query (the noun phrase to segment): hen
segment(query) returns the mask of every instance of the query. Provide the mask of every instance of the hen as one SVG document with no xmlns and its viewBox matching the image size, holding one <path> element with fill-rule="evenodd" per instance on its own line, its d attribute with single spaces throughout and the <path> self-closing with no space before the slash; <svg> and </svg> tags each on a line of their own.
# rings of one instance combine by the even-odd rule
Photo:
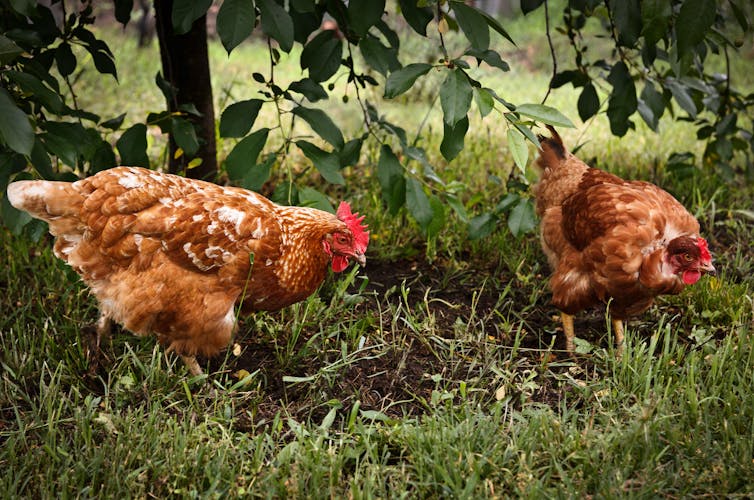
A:
<svg viewBox="0 0 754 500">
<path fill-rule="evenodd" d="M 342 201 L 336 215 L 312 208 L 279 206 L 256 193 L 134 167 L 118 167 L 73 183 L 37 180 L 14 182 L 7 188 L 9 203 L 48 223 L 51 234 L 55 236 L 54 254 L 68 263 L 80 275 L 98 299 L 101 315 L 97 325 L 97 340 L 110 329 L 112 319 L 138 335 L 156 334 L 160 344 L 180 355 L 193 375 L 201 373 L 195 355 L 214 356 L 229 343 L 236 321 L 234 306 L 239 303 L 243 313 L 277 310 L 306 298 L 324 281 L 329 263 L 335 273 L 345 270 L 351 258 L 364 266 L 369 234 L 361 216 L 352 213 L 349 205 Z"/>
<path fill-rule="evenodd" d="M 567 351 L 574 351 L 573 314 L 600 303 L 609 303 L 614 334 L 620 353 L 624 335 L 623 320 L 646 311 L 657 295 L 680 293 L 686 286 L 696 283 L 704 273 L 715 273 L 707 243 L 699 234 L 700 226 L 696 219 L 670 194 L 651 183 L 639 181 L 626 181 L 612 174 L 590 167 L 566 150 L 559 135 L 550 127 L 552 138 L 540 137 L 540 156 L 537 163 L 544 170 L 535 191 L 537 212 L 541 219 L 541 243 L 553 273 L 550 282 L 553 303 L 561 312 Z"/>
</svg>

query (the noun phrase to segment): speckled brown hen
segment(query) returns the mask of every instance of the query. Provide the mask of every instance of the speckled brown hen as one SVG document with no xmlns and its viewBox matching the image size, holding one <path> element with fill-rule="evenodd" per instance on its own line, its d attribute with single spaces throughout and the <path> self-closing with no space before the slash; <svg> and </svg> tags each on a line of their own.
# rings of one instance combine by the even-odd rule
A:
<svg viewBox="0 0 754 500">
<path fill-rule="evenodd" d="M 686 286 L 696 283 L 704 273 L 715 273 L 707 243 L 700 235 L 700 224 L 673 196 L 651 183 L 639 181 L 626 181 L 612 174 L 590 167 L 567 151 L 556 131 L 550 127 L 552 138 L 540 137 L 541 148 L 538 164 L 544 170 L 535 191 L 537 212 L 541 219 L 541 242 L 553 272 L 550 282 L 553 304 L 561 311 L 567 350 L 572 351 L 574 347 L 573 315 L 589 307 L 609 302 L 613 329 L 620 352 L 624 338 L 623 320 L 645 311 L 659 294 L 679 294 Z"/>
<path fill-rule="evenodd" d="M 336 215 L 318 209 L 277 205 L 257 193 L 133 167 L 117 167 L 73 183 L 45 181 L 18 181 L 7 187 L 10 204 L 46 221 L 56 240 L 53 251 L 80 275 L 99 301 L 101 316 L 97 328 L 98 337 L 109 330 L 112 319 L 138 335 L 156 334 L 161 344 L 182 356 L 192 374 L 201 373 L 195 355 L 214 356 L 228 344 L 235 327 L 235 305 L 240 303 L 243 313 L 263 310 L 274 311 L 304 299 L 314 292 L 326 276 L 328 263 L 336 273 L 345 270 L 351 258 L 364 265 L 369 235 L 358 214 L 352 214 L 348 203 L 342 202 Z"/>
</svg>

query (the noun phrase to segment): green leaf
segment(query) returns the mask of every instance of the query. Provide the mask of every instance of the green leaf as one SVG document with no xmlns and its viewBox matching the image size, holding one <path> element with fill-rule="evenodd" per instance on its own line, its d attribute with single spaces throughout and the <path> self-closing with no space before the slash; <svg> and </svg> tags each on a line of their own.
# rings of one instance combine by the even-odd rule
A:
<svg viewBox="0 0 754 500">
<path fill-rule="evenodd" d="M 613 88 L 609 98 L 607 113 L 610 121 L 611 131 L 613 135 L 621 137 L 625 135 L 629 127 L 629 118 L 636 110 L 638 105 L 637 100 L 635 86 L 626 64 L 621 61 L 614 65 L 607 79 Z"/>
<path fill-rule="evenodd" d="M 97 40 L 98 44 L 94 45 L 86 44 L 84 46 L 91 55 L 96 69 L 100 74 L 110 74 L 118 81 L 117 71 L 112 54 L 109 53 L 109 49 L 105 50 L 106 46 L 103 48 L 104 43 Z"/>
<path fill-rule="evenodd" d="M 0 152 L 0 192 L 4 192 L 6 189 L 11 177 L 25 169 L 27 165 L 27 159 L 22 155 L 17 153 L 7 152 Z"/>
<path fill-rule="evenodd" d="M 216 24 L 217 32 L 228 54 L 253 32 L 256 16 L 254 0 L 224 0 L 221 5 L 217 15 Z"/>
<path fill-rule="evenodd" d="M 220 137 L 242 137 L 247 134 L 253 125 L 264 102 L 258 99 L 252 99 L 231 104 L 225 109 L 221 115 L 219 130 Z"/>
<path fill-rule="evenodd" d="M 23 53 L 23 49 L 18 46 L 14 41 L 8 38 L 4 35 L 0 34 L 0 65 L 5 65 L 10 63 L 14 61 L 17 57 L 19 55 Z"/>
<path fill-rule="evenodd" d="M 258 130 L 241 140 L 236 145 L 226 158 L 224 165 L 230 179 L 235 180 L 241 179 L 247 175 L 249 169 L 257 163 L 257 159 L 267 140 L 269 128 L 263 128 Z"/>
<path fill-rule="evenodd" d="M 390 74 L 386 82 L 385 88 L 384 97 L 390 99 L 402 94 L 412 87 L 417 79 L 427 73 L 433 66 L 425 63 L 412 63 Z"/>
<path fill-rule="evenodd" d="M 491 213 L 487 212 L 471 218 L 468 224 L 468 236 L 470 240 L 475 240 L 483 238 L 492 233 L 497 223 L 497 218 Z"/>
<path fill-rule="evenodd" d="M 175 101 L 176 88 L 167 80 L 163 76 L 159 70 L 155 75 L 155 83 L 161 91 L 166 101 L 171 102 Z"/>
<path fill-rule="evenodd" d="M 464 206 L 462 202 L 458 198 L 456 194 L 446 193 L 445 198 L 447 203 L 453 210 L 462 222 L 466 224 L 469 222 L 468 215 Z"/>
<path fill-rule="evenodd" d="M 329 212 L 334 213 L 335 211 L 332 205 L 326 196 L 322 193 L 310 187 L 303 187 L 299 189 L 299 202 L 301 206 L 310 207 Z"/>
<path fill-rule="evenodd" d="M 350 0 L 348 3 L 347 13 L 350 26 L 357 35 L 364 36 L 370 28 L 376 24 L 382 17 L 385 7 L 385 0 Z"/>
<path fill-rule="evenodd" d="M 460 120 L 465 117 L 470 107 L 472 96 L 472 87 L 465 73 L 459 67 L 449 72 L 440 89 L 440 98 L 444 116 L 444 122 L 452 127 Z"/>
<path fill-rule="evenodd" d="M 189 32 L 194 22 L 201 17 L 205 15 L 212 3 L 212 0 L 173 0 L 173 5 L 171 19 L 175 33 L 179 35 Z"/>
<path fill-rule="evenodd" d="M 55 51 L 55 60 L 59 73 L 63 76 L 68 76 L 74 72 L 76 65 L 76 59 L 72 51 L 71 46 L 67 43 L 61 43 Z"/>
<path fill-rule="evenodd" d="M 516 45 L 514 41 L 498 21 L 484 11 L 479 10 L 478 12 L 480 13 L 489 27 L 490 27 L 513 44 Z"/>
<path fill-rule="evenodd" d="M 674 79 L 670 79 L 666 82 L 666 86 L 670 91 L 676 101 L 692 118 L 696 118 L 697 112 L 696 105 L 688 92 L 686 87 L 680 82 Z"/>
<path fill-rule="evenodd" d="M 120 115 L 114 118 L 105 121 L 100 124 L 102 127 L 107 128 L 112 130 L 116 130 L 120 128 L 127 114 L 125 112 Z"/>
<path fill-rule="evenodd" d="M 430 238 L 437 236 L 445 225 L 446 216 L 445 205 L 439 198 L 433 195 L 429 195 L 429 201 L 432 212 L 432 219 L 425 229 L 426 235 Z"/>
<path fill-rule="evenodd" d="M 659 120 L 664 112 L 665 107 L 665 103 L 662 95 L 656 90 L 651 82 L 647 81 L 639 99 L 637 108 L 640 115 L 652 130 L 657 131 Z"/>
<path fill-rule="evenodd" d="M 484 88 L 480 88 L 474 87 L 473 89 L 475 102 L 482 118 L 488 115 L 494 108 L 494 99 L 488 90 Z"/>
<path fill-rule="evenodd" d="M 131 14 L 133 7 L 133 0 L 114 0 L 114 6 L 115 16 L 116 20 L 120 23 L 125 27 L 130 20 Z"/>
<path fill-rule="evenodd" d="M 147 153 L 147 142 L 146 138 L 147 128 L 145 124 L 135 124 L 125 131 L 115 144 L 121 156 L 121 165 L 134 166 L 139 166 L 149 168 L 149 159 Z"/>
<path fill-rule="evenodd" d="M 265 182 L 269 179 L 272 167 L 277 157 L 276 157 L 275 153 L 268 153 L 263 161 L 249 168 L 241 180 L 241 185 L 246 189 L 258 191 L 262 188 Z"/>
<path fill-rule="evenodd" d="M 748 32 L 750 28 L 750 24 L 744 11 L 741 7 L 731 0 L 730 3 L 732 9 L 735 17 L 741 28 L 744 32 Z"/>
<path fill-rule="evenodd" d="M 305 140 L 300 140 L 295 143 L 311 161 L 325 180 L 333 184 L 344 185 L 345 181 L 340 172 L 340 164 L 338 156 L 336 153 L 324 151 L 315 145 Z"/>
<path fill-rule="evenodd" d="M 629 47 L 633 47 L 637 42 L 642 29 L 642 15 L 639 0 L 619 0 L 610 2 L 613 17 L 618 34 L 618 43 L 623 46 Z"/>
<path fill-rule="evenodd" d="M 405 203 L 406 199 L 406 181 L 403 168 L 396 156 L 388 145 L 382 144 L 380 151 L 380 155 L 377 166 L 377 176 L 381 186 L 381 196 L 386 205 L 390 214 L 395 215 Z"/>
<path fill-rule="evenodd" d="M 464 33 L 474 49 L 484 51 L 488 49 L 490 41 L 489 27 L 480 11 L 473 7 L 468 6 L 461 2 L 451 1 L 450 5 L 454 13 L 459 26 Z"/>
<path fill-rule="evenodd" d="M 531 200 L 523 197 L 516 206 L 511 211 L 508 217 L 508 226 L 512 234 L 517 238 L 521 237 L 524 234 L 533 230 L 537 225 L 537 221 L 533 204 Z"/>
<path fill-rule="evenodd" d="M 308 42 L 301 53 L 300 62 L 302 69 L 308 69 L 310 78 L 316 82 L 320 82 L 325 81 L 335 74 L 341 64 L 342 52 L 342 42 L 336 36 L 332 30 L 323 30 Z"/>
<path fill-rule="evenodd" d="M 96 149 L 91 159 L 89 173 L 92 174 L 107 169 L 115 167 L 117 164 L 117 160 L 112 147 L 107 141 L 102 140 Z"/>
<path fill-rule="evenodd" d="M 52 168 L 51 160 L 39 136 L 36 136 L 30 157 L 31 163 L 42 178 L 47 180 L 51 180 L 55 179 L 55 174 Z"/>
<path fill-rule="evenodd" d="M 80 152 L 80 147 L 84 146 L 88 140 L 84 129 L 79 123 L 53 122 L 47 122 L 46 127 L 47 131 L 40 136 L 47 150 L 52 154 L 58 157 L 63 163 L 72 167 L 76 167 L 78 158 Z"/>
<path fill-rule="evenodd" d="M 301 94 L 308 100 L 311 102 L 315 102 L 329 97 L 324 88 L 317 82 L 310 78 L 304 78 L 304 79 L 291 83 L 288 88 L 289 91 Z"/>
<path fill-rule="evenodd" d="M 505 212 L 509 212 L 515 204 L 521 200 L 521 196 L 519 194 L 512 192 L 508 192 L 498 203 L 493 210 L 494 215 L 498 215 Z"/>
<path fill-rule="evenodd" d="M 260 10 L 261 24 L 263 32 L 277 41 L 281 49 L 287 53 L 291 51 L 294 40 L 294 31 L 293 20 L 285 9 L 273 0 L 257 0 L 257 6 Z"/>
<path fill-rule="evenodd" d="M 509 71 L 510 67 L 500 56 L 499 53 L 493 50 L 477 50 L 472 48 L 467 50 L 465 53 L 476 58 L 478 62 L 483 61 L 492 67 L 496 67 L 505 72 Z"/>
<path fill-rule="evenodd" d="M 20 86 L 26 94 L 31 94 L 36 101 L 41 103 L 46 108 L 53 113 L 57 114 L 61 114 L 63 110 L 63 102 L 59 94 L 50 88 L 41 80 L 32 74 L 24 72 L 10 70 L 3 73 L 5 75 Z"/>
<path fill-rule="evenodd" d="M 181 148 L 188 157 L 193 157 L 199 149 L 199 145 L 194 126 L 190 121 L 184 118 L 176 117 L 172 117 L 171 120 L 173 138 L 177 146 Z"/>
<path fill-rule="evenodd" d="M 456 125 L 451 127 L 447 123 L 443 123 L 444 128 L 444 132 L 440 150 L 444 158 L 448 161 L 452 161 L 460 152 L 464 146 L 464 139 L 469 127 L 469 121 L 466 115 L 455 124 Z"/>
<path fill-rule="evenodd" d="M 544 2 L 544 0 L 520 0 L 520 7 L 524 15 L 525 15 L 535 10 L 541 6 Z"/>
<path fill-rule="evenodd" d="M 529 127 L 528 125 L 519 121 L 513 113 L 505 113 L 504 115 L 507 120 L 517 128 L 528 140 L 534 144 L 539 148 L 540 144 L 536 136 Z"/>
<path fill-rule="evenodd" d="M 574 124 L 564 115 L 556 109 L 542 104 L 523 104 L 516 107 L 515 111 L 520 114 L 530 117 L 538 121 L 555 126 L 574 128 Z"/>
<path fill-rule="evenodd" d="M 409 177 L 406 181 L 406 205 L 409 212 L 425 232 L 434 218 L 434 212 L 420 182 L 413 177 Z"/>
<path fill-rule="evenodd" d="M 312 129 L 321 137 L 336 148 L 341 148 L 344 144 L 344 140 L 340 130 L 326 113 L 319 109 L 311 108 L 307 108 L 303 106 L 298 106 L 292 109 L 292 113 L 300 117 L 309 124 Z"/>
<path fill-rule="evenodd" d="M 400 39 L 397 33 L 387 25 L 384 19 L 380 19 L 374 26 L 382 33 L 389 46 L 397 51 L 400 46 Z"/>
<path fill-rule="evenodd" d="M 363 142 L 362 138 L 356 138 L 345 143 L 338 153 L 339 159 L 339 163 L 341 168 L 352 165 L 356 165 L 358 163 Z"/>
<path fill-rule="evenodd" d="M 678 58 L 680 59 L 704 40 L 705 35 L 713 24 L 715 17 L 717 6 L 716 0 L 685 0 L 682 4 L 675 24 Z"/>
<path fill-rule="evenodd" d="M 34 17 L 37 0 L 9 0 L 9 4 L 14 11 L 27 17 Z"/>
<path fill-rule="evenodd" d="M 34 144 L 34 133 L 32 127 L 26 114 L 20 109 L 16 105 L 4 88 L 0 87 L 0 122 L 0 140 L 12 150 L 25 155 L 30 155 Z"/>
<path fill-rule="evenodd" d="M 525 174 L 528 161 L 528 148 L 524 136 L 514 128 L 508 128 L 507 136 L 508 140 L 508 145 L 512 156 L 516 164 L 519 168 L 521 172 Z"/>
<path fill-rule="evenodd" d="M 434 15 L 431 8 L 424 6 L 419 8 L 417 0 L 399 0 L 398 2 L 404 18 L 414 31 L 423 36 L 427 36 L 426 30 L 429 23 L 434 17 Z"/>
<path fill-rule="evenodd" d="M 595 87 L 590 83 L 583 87 L 583 89 L 577 101 L 577 105 L 579 116 L 584 123 L 598 112 L 600 104 L 598 96 Z"/>
<path fill-rule="evenodd" d="M 579 70 L 565 70 L 554 74 L 550 82 L 550 88 L 558 88 L 570 82 L 575 87 L 582 87 L 590 83 L 589 77 L 586 73 Z"/>
<path fill-rule="evenodd" d="M 650 45 L 654 45 L 666 36 L 669 29 L 672 12 L 671 3 L 666 0 L 644 0 L 641 2 L 642 28 L 642 35 L 644 36 L 646 44 Z"/>
<path fill-rule="evenodd" d="M 359 48 L 364 59 L 369 66 L 377 71 L 384 76 L 387 76 L 389 72 L 399 69 L 401 65 L 397 58 L 397 50 L 391 48 L 384 45 L 375 37 L 368 34 L 361 39 L 359 43 Z"/>
</svg>

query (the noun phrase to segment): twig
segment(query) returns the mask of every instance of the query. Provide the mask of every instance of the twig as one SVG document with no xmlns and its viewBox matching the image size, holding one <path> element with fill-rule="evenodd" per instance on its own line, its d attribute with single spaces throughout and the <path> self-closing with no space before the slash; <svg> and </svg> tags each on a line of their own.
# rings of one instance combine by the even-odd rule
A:
<svg viewBox="0 0 754 500">
<path fill-rule="evenodd" d="M 378 142 L 382 142 L 380 138 L 374 130 L 371 122 L 369 118 L 369 114 L 365 103 L 362 99 L 359 87 L 358 82 L 355 78 L 353 79 L 357 102 L 358 102 L 362 112 L 365 126 L 368 134 L 374 137 Z M 354 61 L 352 50 L 352 46 L 350 42 L 346 44 L 351 61 Z M 351 71 L 355 73 L 353 67 L 351 67 Z"/>
<path fill-rule="evenodd" d="M 554 80 L 557 73 L 557 60 L 554 47 L 551 36 L 550 29 L 549 10 L 548 6 L 549 4 L 548 0 L 545 0 L 544 3 L 545 15 L 546 31 L 546 35 L 548 42 L 549 47 L 553 65 L 552 76 L 546 93 L 541 103 L 544 104 L 549 96 L 552 89 L 552 85 Z"/>
</svg>

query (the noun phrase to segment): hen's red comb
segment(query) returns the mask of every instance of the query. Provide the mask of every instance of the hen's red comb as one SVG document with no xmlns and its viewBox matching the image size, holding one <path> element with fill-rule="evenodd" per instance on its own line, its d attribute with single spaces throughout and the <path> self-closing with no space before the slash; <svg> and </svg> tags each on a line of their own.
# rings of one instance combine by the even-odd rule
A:
<svg viewBox="0 0 754 500">
<path fill-rule="evenodd" d="M 700 250 L 701 257 L 702 261 L 706 262 L 707 261 L 711 261 L 712 257 L 708 249 L 708 244 L 704 238 L 699 237 L 697 240 L 697 245 Z"/>
<path fill-rule="evenodd" d="M 339 206 L 336 213 L 337 217 L 346 224 L 354 235 L 354 241 L 356 250 L 363 254 L 366 251 L 369 240 L 369 231 L 367 231 L 368 225 L 362 223 L 365 217 L 366 216 L 361 216 L 357 213 L 352 213 L 351 208 L 349 203 L 342 201 Z"/>
</svg>

